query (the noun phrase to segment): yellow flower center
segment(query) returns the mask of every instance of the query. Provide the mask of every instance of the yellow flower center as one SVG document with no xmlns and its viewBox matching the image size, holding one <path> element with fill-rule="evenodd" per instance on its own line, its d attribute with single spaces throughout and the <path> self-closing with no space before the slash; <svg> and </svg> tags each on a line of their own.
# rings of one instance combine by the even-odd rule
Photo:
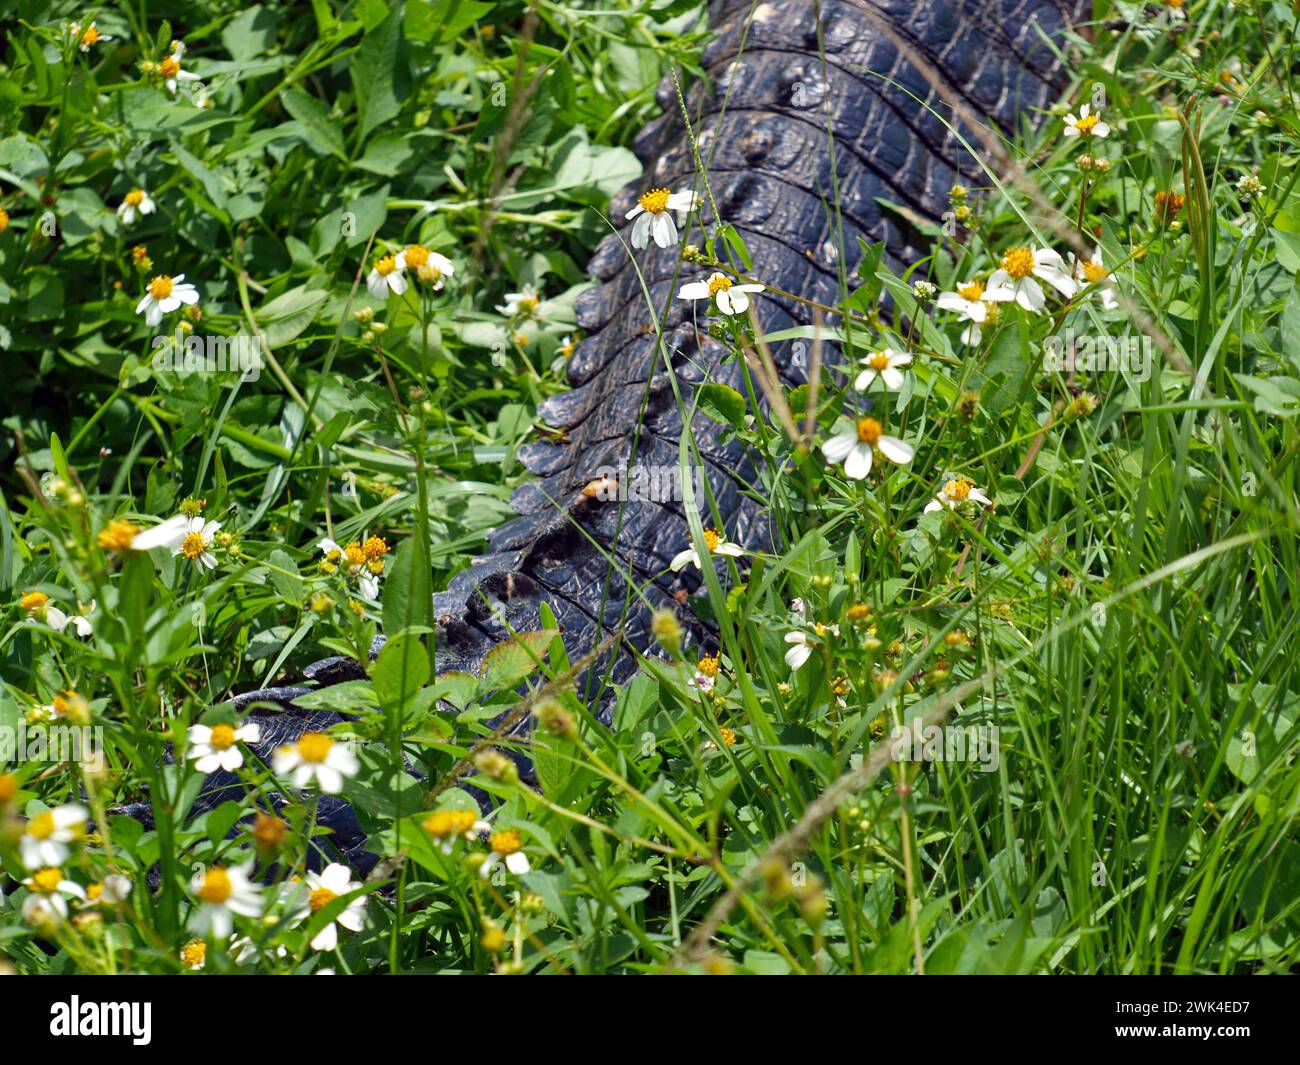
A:
<svg viewBox="0 0 1300 1065">
<path fill-rule="evenodd" d="M 957 293 L 961 298 L 971 302 L 981 301 L 985 290 L 984 286 L 980 281 L 975 281 L 957 288 Z"/>
<path fill-rule="evenodd" d="M 872 354 L 867 361 L 870 367 L 878 372 L 882 372 L 890 367 L 890 358 L 887 352 L 882 351 Z"/>
<path fill-rule="evenodd" d="M 189 560 L 197 560 L 205 553 L 206 544 L 201 532 L 192 532 L 186 535 L 181 545 L 181 552 L 183 557 Z"/>
<path fill-rule="evenodd" d="M 462 835 L 469 832 L 477 819 L 473 812 L 462 810 L 440 810 L 433 813 L 423 821 L 423 827 L 428 834 L 437 839 L 446 839 Z"/>
<path fill-rule="evenodd" d="M 159 63 L 159 72 L 163 78 L 168 79 L 176 77 L 180 71 L 180 62 L 173 56 L 169 56 Z"/>
<path fill-rule="evenodd" d="M 218 905 L 225 903 L 233 893 L 233 886 L 228 873 L 223 867 L 213 867 L 207 871 L 197 894 L 200 900 L 207 904 Z"/>
<path fill-rule="evenodd" d="M 107 527 L 99 532 L 97 540 L 100 547 L 106 550 L 117 551 L 125 551 L 131 547 L 134 537 L 140 531 L 137 527 L 128 521 L 115 519 L 110 522 Z"/>
<path fill-rule="evenodd" d="M 957 501 L 964 501 L 968 498 L 973 487 L 973 483 L 964 478 L 960 478 L 948 482 L 944 488 L 944 493 L 949 499 Z"/>
<path fill-rule="evenodd" d="M 670 193 L 667 188 L 654 188 L 638 197 L 638 203 L 645 211 L 655 214 L 662 213 L 666 210 Z"/>
<path fill-rule="evenodd" d="M 857 424 L 857 436 L 861 442 L 873 447 L 876 445 L 882 433 L 882 424 L 874 418 L 867 417 L 860 420 Z"/>
<path fill-rule="evenodd" d="M 717 677 L 720 666 L 720 656 L 715 654 L 702 657 L 697 664 L 697 671 L 701 674 L 708 677 Z"/>
<path fill-rule="evenodd" d="M 350 565 L 355 566 L 362 566 L 367 560 L 366 554 L 360 543 L 354 542 L 348 544 L 345 550 L 346 557 Z"/>
<path fill-rule="evenodd" d="M 148 250 L 146 245 L 139 245 L 133 247 L 131 251 L 133 262 L 137 265 L 141 265 L 145 263 L 148 258 Z"/>
<path fill-rule="evenodd" d="M 716 550 L 718 546 L 722 541 L 722 537 L 718 532 L 711 528 L 706 527 L 703 531 L 703 536 L 705 544 L 709 551 L 712 552 Z"/>
<path fill-rule="evenodd" d="M 0 232 L 4 232 L 8 228 L 10 220 L 9 214 L 2 208 L 0 208 Z"/>
<path fill-rule="evenodd" d="M 209 743 L 214 750 L 226 750 L 232 747 L 236 741 L 235 729 L 227 724 L 219 724 L 212 728 Z"/>
<path fill-rule="evenodd" d="M 60 695 L 56 695 L 52 701 L 52 709 L 56 715 L 62 717 L 67 715 L 69 708 L 69 704 L 67 699 Z"/>
<path fill-rule="evenodd" d="M 539 305 L 539 299 L 534 296 L 527 296 L 520 299 L 517 305 L 518 313 L 525 316 L 533 314 Z"/>
<path fill-rule="evenodd" d="M 366 559 L 373 561 L 381 558 L 388 553 L 389 549 L 383 538 L 376 536 L 371 536 L 365 542 L 363 546 L 363 551 Z"/>
<path fill-rule="evenodd" d="M 375 264 L 375 271 L 381 276 L 385 277 L 397 270 L 396 258 L 392 255 L 387 255 L 380 258 Z"/>
<path fill-rule="evenodd" d="M 64 879 L 61 869 L 57 868 L 44 868 L 35 873 L 32 878 L 34 890 L 43 894 L 53 894 L 57 892 Z"/>
<path fill-rule="evenodd" d="M 1074 127 L 1082 134 L 1087 135 L 1091 134 L 1094 128 L 1099 123 L 1099 115 L 1091 114 L 1082 117 L 1077 120 Z"/>
<path fill-rule="evenodd" d="M 134 188 L 128 192 L 124 198 L 126 203 L 132 206 L 139 206 L 143 200 L 144 194 L 142 190 L 138 188 Z"/>
<path fill-rule="evenodd" d="M 170 296 L 174 288 L 174 284 L 170 276 L 160 275 L 151 280 L 149 287 L 149 294 L 155 301 L 160 301 Z"/>
<path fill-rule="evenodd" d="M 728 728 L 720 726 L 719 731 L 726 747 L 733 747 L 736 741 L 736 736 L 735 732 Z"/>
<path fill-rule="evenodd" d="M 22 610 L 29 613 L 36 613 L 42 610 L 50 597 L 39 591 L 29 591 L 20 598 L 19 605 Z"/>
<path fill-rule="evenodd" d="M 18 790 L 18 781 L 16 777 L 11 774 L 0 773 L 0 804 L 4 804 L 13 800 Z"/>
<path fill-rule="evenodd" d="M 1083 264 L 1083 272 L 1086 279 L 1089 283 L 1095 284 L 1100 282 L 1108 276 L 1108 271 L 1099 263 L 1089 261 Z"/>
<path fill-rule="evenodd" d="M 733 283 L 731 279 L 721 274 L 715 274 L 708 280 L 708 287 L 711 296 L 716 296 L 718 292 L 728 290 L 732 287 Z"/>
<path fill-rule="evenodd" d="M 1026 247 L 1015 247 L 1005 253 L 1002 263 L 1002 268 L 1015 280 L 1021 280 L 1028 277 L 1032 274 L 1035 264 L 1032 250 Z"/>
<path fill-rule="evenodd" d="M 405 260 L 408 265 L 417 269 L 427 264 L 429 259 L 430 254 L 429 250 L 420 245 L 416 244 L 406 248 L 405 253 Z"/>
<path fill-rule="evenodd" d="M 89 884 L 86 889 L 88 902 L 96 902 L 103 896 L 103 886 L 101 882 Z"/>
<path fill-rule="evenodd" d="M 180 958 L 183 964 L 193 968 L 202 966 L 206 958 L 206 943 L 196 940 L 185 945 L 180 952 Z"/>
<path fill-rule="evenodd" d="M 310 732 L 304 734 L 298 741 L 297 748 L 299 755 L 304 762 L 319 764 L 325 762 L 334 743 L 331 737 L 322 733 Z"/>
<path fill-rule="evenodd" d="M 522 849 L 522 842 L 519 833 L 514 830 L 504 830 L 491 834 L 489 841 L 490 849 L 504 857 L 517 852 Z"/>
<path fill-rule="evenodd" d="M 319 887 L 311 892 L 309 902 L 310 910 L 314 914 L 327 906 L 331 902 L 338 897 L 336 893 L 325 887 Z"/>
<path fill-rule="evenodd" d="M 39 840 L 49 839 L 53 834 L 56 826 L 52 812 L 46 811 L 32 818 L 29 822 L 26 829 L 27 834 L 33 838 Z"/>
</svg>

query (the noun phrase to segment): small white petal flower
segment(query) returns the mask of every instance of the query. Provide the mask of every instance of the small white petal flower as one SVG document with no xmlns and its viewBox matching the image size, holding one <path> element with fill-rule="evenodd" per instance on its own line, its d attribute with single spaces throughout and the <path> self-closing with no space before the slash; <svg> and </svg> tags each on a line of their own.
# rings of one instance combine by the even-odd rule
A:
<svg viewBox="0 0 1300 1065">
<path fill-rule="evenodd" d="M 160 323 L 164 315 L 173 312 L 183 305 L 193 305 L 199 301 L 199 293 L 192 284 L 184 283 L 184 274 L 173 277 L 165 275 L 156 276 L 149 283 L 146 294 L 137 305 L 136 313 L 144 314 L 147 325 L 154 326 Z"/>
<path fill-rule="evenodd" d="M 396 265 L 400 271 L 413 270 L 419 279 L 428 283 L 434 291 L 440 291 L 443 287 L 446 278 L 454 275 L 455 270 L 453 262 L 442 254 L 431 251 L 417 244 L 408 246 L 396 256 Z"/>
<path fill-rule="evenodd" d="M 276 751 L 272 760 L 273 772 L 282 776 L 292 774 L 293 785 L 298 788 L 305 788 L 314 781 L 324 794 L 339 794 L 343 789 L 344 780 L 355 775 L 359 769 L 359 762 L 349 746 L 339 743 L 325 733 L 309 732 L 302 735 L 296 743 L 283 746 Z"/>
<path fill-rule="evenodd" d="M 1066 115 L 1063 133 L 1067 137 L 1077 137 L 1086 138 L 1090 137 L 1103 138 L 1107 137 L 1111 128 L 1101 120 L 1100 112 L 1092 113 L 1090 104 L 1085 103 L 1080 107 L 1078 117 L 1071 113 Z"/>
<path fill-rule="evenodd" d="M 307 902 L 307 913 L 314 915 L 339 897 L 361 889 L 363 883 L 353 880 L 347 867 L 337 863 L 330 863 L 321 873 L 307 872 L 307 886 L 310 893 Z M 335 949 L 338 941 L 338 926 L 357 933 L 364 927 L 366 898 L 361 896 L 348 902 L 343 911 L 321 929 L 310 942 L 311 949 L 324 952 Z"/>
<path fill-rule="evenodd" d="M 72 22 L 69 28 L 69 34 L 73 41 L 77 42 L 80 52 L 88 53 L 94 45 L 113 40 L 113 36 L 99 33 L 93 20 L 83 31 L 79 22 Z"/>
<path fill-rule="evenodd" d="M 651 237 L 659 248 L 667 248 L 678 243 L 678 232 L 670 211 L 677 211 L 680 218 L 698 206 L 699 196 L 689 191 L 669 192 L 668 188 L 655 188 L 641 195 L 636 204 L 625 216 L 628 220 L 636 219 L 632 228 L 630 243 L 638 249 L 647 247 Z"/>
<path fill-rule="evenodd" d="M 504 862 L 505 868 L 517 877 L 528 873 L 531 867 L 528 859 L 522 849 L 522 842 L 519 833 L 512 829 L 496 831 L 488 838 L 491 852 L 480 867 L 480 875 L 485 879 L 490 878 L 493 869 L 500 862 Z"/>
<path fill-rule="evenodd" d="M 244 759 L 238 743 L 253 744 L 260 740 L 260 727 L 255 722 L 236 726 L 221 724 L 211 727 L 200 724 L 190 726 L 188 733 L 190 745 L 187 755 L 200 773 L 209 774 L 221 770 L 233 772 L 243 765 Z"/>
<path fill-rule="evenodd" d="M 846 477 L 857 480 L 867 478 L 873 466 L 874 451 L 878 449 L 890 461 L 900 465 L 909 463 L 914 455 L 914 449 L 902 439 L 884 434 L 882 425 L 878 420 L 868 417 L 859 420 L 855 428 L 833 436 L 822 445 L 823 456 L 830 463 L 843 463 Z"/>
<path fill-rule="evenodd" d="M 1026 310 L 1036 313 L 1042 309 L 1045 303 L 1044 292 L 1035 277 L 1045 281 L 1067 298 L 1074 297 L 1078 287 L 1067 271 L 1059 254 L 1049 249 L 1033 249 L 1021 246 L 1009 249 L 1003 257 L 1000 268 L 992 274 L 982 298 L 986 302 L 1002 302 L 1015 301 Z"/>
<path fill-rule="evenodd" d="M 839 629 L 837 625 L 829 625 L 815 622 L 812 633 L 804 630 L 796 630 L 786 634 L 784 642 L 791 645 L 784 654 L 785 661 L 792 671 L 797 671 L 807 662 L 815 648 L 824 644 L 829 636 L 839 637 Z"/>
<path fill-rule="evenodd" d="M 704 542 L 710 554 L 726 557 L 742 557 L 745 553 L 743 547 L 724 539 L 721 534 L 707 526 L 704 530 Z M 670 569 L 674 572 L 679 572 L 689 564 L 694 565 L 697 569 L 701 568 L 700 554 L 695 547 L 691 546 L 676 555 L 670 563 Z"/>
<path fill-rule="evenodd" d="M 942 508 L 954 509 L 968 500 L 984 505 L 990 505 L 991 501 L 983 492 L 965 477 L 954 477 L 945 482 L 939 493 L 924 508 L 925 514 Z"/>
<path fill-rule="evenodd" d="M 1096 247 L 1090 260 L 1081 261 L 1071 254 L 1072 274 L 1085 291 L 1097 290 L 1100 294 L 1102 305 L 1105 310 L 1114 310 L 1120 306 L 1115 287 L 1111 280 L 1111 275 L 1104 266 L 1100 247 Z"/>
<path fill-rule="evenodd" d="M 407 286 L 403 269 L 398 256 L 384 255 L 377 260 L 367 277 L 367 289 L 372 297 L 379 300 L 385 300 L 390 292 L 401 296 L 406 290 Z"/>
<path fill-rule="evenodd" d="M 900 353 L 888 347 L 870 355 L 861 361 L 866 368 L 858 376 L 855 382 L 855 388 L 860 391 L 866 391 L 879 376 L 887 388 L 897 390 L 902 386 L 904 378 L 898 367 L 905 366 L 913 362 L 913 356 L 909 353 Z"/>
<path fill-rule="evenodd" d="M 66 919 L 68 912 L 65 896 L 86 901 L 86 892 L 81 886 L 67 879 L 58 866 L 46 866 L 33 872 L 31 876 L 23 880 L 22 885 L 41 901 L 31 903 L 30 912 L 28 905 L 24 905 L 24 916 L 31 924 L 41 923 L 46 920 Z"/>
<path fill-rule="evenodd" d="M 179 544 L 173 547 L 172 552 L 173 556 L 182 557 L 193 562 L 201 570 L 206 569 L 211 570 L 216 568 L 217 560 L 210 550 L 215 538 L 215 533 L 221 529 L 221 523 L 214 521 L 205 521 L 200 517 L 195 517 L 188 520 L 186 533 Z"/>
<path fill-rule="evenodd" d="M 976 279 L 959 286 L 954 291 L 942 293 L 936 301 L 936 308 L 956 313 L 969 322 L 962 334 L 962 341 L 968 345 L 978 344 L 982 336 L 981 325 L 988 319 L 989 305 L 985 300 L 985 285 Z"/>
<path fill-rule="evenodd" d="M 678 298 L 693 301 L 713 298 L 720 313 L 730 315 L 746 313 L 750 302 L 748 294 L 765 291 L 765 286 L 755 283 L 736 284 L 729 276 L 716 271 L 705 280 L 684 284 L 679 291 Z"/>
<path fill-rule="evenodd" d="M 222 940 L 229 938 L 233 929 L 233 916 L 260 917 L 262 912 L 261 888 L 249 879 L 254 862 L 250 861 L 241 866 L 233 867 L 214 866 L 195 875 L 191 882 L 191 891 L 200 904 L 191 915 L 189 927 L 199 935 L 211 934 L 214 938 Z"/>
<path fill-rule="evenodd" d="M 498 312 L 508 317 L 533 317 L 537 312 L 540 302 L 540 296 L 536 287 L 530 284 L 524 284 L 519 292 L 508 293 L 505 298 L 505 304 L 495 306 Z"/>
<path fill-rule="evenodd" d="M 71 853 L 68 845 L 84 837 L 89 814 L 86 808 L 78 804 L 64 804 L 33 816 L 26 824 L 19 841 L 21 861 L 29 869 L 35 870 L 44 867 L 60 867 Z"/>
<path fill-rule="evenodd" d="M 171 549 L 179 546 L 189 531 L 190 519 L 181 513 L 142 531 L 128 521 L 113 520 L 99 533 L 98 542 L 103 549 L 115 551 L 146 551 L 161 547 Z"/>
<path fill-rule="evenodd" d="M 155 212 L 156 206 L 145 190 L 137 187 L 130 190 L 126 195 L 117 209 L 117 213 L 127 225 L 133 224 L 138 216 L 144 216 Z"/>
</svg>

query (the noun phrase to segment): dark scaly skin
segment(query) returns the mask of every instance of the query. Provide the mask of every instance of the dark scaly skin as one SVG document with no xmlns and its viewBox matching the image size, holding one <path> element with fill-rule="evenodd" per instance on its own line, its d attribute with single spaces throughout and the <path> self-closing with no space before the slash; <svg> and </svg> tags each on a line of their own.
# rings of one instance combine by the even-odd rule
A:
<svg viewBox="0 0 1300 1065">
<path fill-rule="evenodd" d="M 477 671 L 487 650 L 513 632 L 541 629 L 540 603 L 551 605 L 575 658 L 621 627 L 624 642 L 585 674 L 583 691 L 607 721 L 613 690 L 636 671 L 636 652 L 650 649 L 650 607 L 674 607 L 701 582 L 692 567 L 673 575 L 667 563 L 691 541 L 680 503 L 602 501 L 584 496 L 583 487 L 621 463 L 676 467 L 682 420 L 662 353 L 665 349 L 683 396 L 704 379 L 743 389 L 739 366 L 694 318 L 693 304 L 672 298 L 680 285 L 705 273 L 652 246 L 635 254 L 656 310 L 667 309 L 661 350 L 639 277 L 619 236 L 610 235 L 596 249 L 589 270 L 600 283 L 577 301 L 578 325 L 586 335 L 568 365 L 572 390 L 548 399 L 538 413 L 563 439 L 527 444 L 520 457 L 537 479 L 519 489 L 513 502 L 520 516 L 491 535 L 488 552 L 435 597 L 438 668 Z M 716 36 L 703 57 L 716 91 L 696 83 L 686 97 L 721 218 L 741 232 L 753 260 L 751 274 L 771 286 L 828 305 L 845 296 L 861 255 L 858 239 L 882 241 L 895 264 L 922 257 L 920 236 L 877 201 L 884 198 L 933 221 L 943 212 L 952 183 L 983 180 L 980 169 L 940 120 L 912 96 L 945 115 L 950 110 L 851 0 L 822 2 L 820 33 L 810 0 L 715 0 L 710 13 Z M 1075 0 L 978 0 L 910 3 L 874 2 L 912 48 L 932 62 L 968 106 L 1009 136 L 1060 94 L 1054 58 L 1035 27 L 1056 40 L 1084 5 Z M 754 551 L 776 546 L 755 485 L 753 457 L 702 414 L 691 424 L 728 537 Z M 646 165 L 646 176 L 614 198 L 609 215 L 620 223 L 639 193 L 653 186 L 692 188 L 696 169 L 671 80 L 658 94 L 665 115 L 645 129 L 634 147 Z M 238 708 L 269 700 L 284 712 L 252 711 L 264 731 L 257 753 L 268 762 L 275 747 L 340 718 L 293 707 L 308 686 L 250 692 L 235 699 Z M 353 810 L 335 799 L 322 806 L 320 822 L 334 829 L 338 852 L 363 869 L 374 863 Z M 766 333 L 812 323 L 808 306 L 766 294 L 757 306 Z M 332 658 L 303 671 L 312 687 L 365 676 L 360 664 Z M 785 342 L 772 348 L 781 376 L 791 386 L 805 379 L 798 346 Z M 208 779 L 200 809 L 239 794 L 238 782 L 219 773 Z M 709 634 L 684 615 L 682 621 L 699 641 Z M 628 592 L 628 571 L 650 605 Z M 701 242 L 698 228 L 682 240 Z M 614 555 L 613 565 L 590 541 Z"/>
</svg>

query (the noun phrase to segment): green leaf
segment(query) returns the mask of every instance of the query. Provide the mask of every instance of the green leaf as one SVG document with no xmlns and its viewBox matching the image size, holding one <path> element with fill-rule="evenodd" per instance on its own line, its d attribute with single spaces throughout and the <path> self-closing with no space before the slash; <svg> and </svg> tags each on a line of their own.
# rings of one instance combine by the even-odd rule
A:
<svg viewBox="0 0 1300 1065">
<path fill-rule="evenodd" d="M 481 691 L 500 691 L 514 688 L 538 668 L 537 660 L 545 655 L 551 639 L 558 634 L 558 630 L 541 630 L 530 632 L 518 633 L 515 637 L 492 648 L 485 657 L 481 672 Z"/>
<path fill-rule="evenodd" d="M 328 292 L 324 290 L 310 290 L 301 286 L 286 292 L 259 308 L 256 317 L 266 337 L 268 345 L 273 349 L 280 347 L 296 338 L 309 327 L 328 297 Z"/>
<path fill-rule="evenodd" d="M 267 558 L 271 568 L 269 572 L 271 583 L 284 600 L 296 606 L 301 606 L 304 586 L 299 574 L 297 564 L 283 549 L 274 549 Z"/>
<path fill-rule="evenodd" d="M 365 36 L 351 68 L 351 72 L 361 119 L 361 141 L 365 141 L 371 131 L 399 114 L 402 102 L 409 92 L 409 75 L 407 71 L 400 13 L 392 11 L 382 22 Z"/>
<path fill-rule="evenodd" d="M 289 87 L 282 92 L 280 98 L 286 110 L 298 123 L 297 130 L 309 146 L 321 155 L 332 154 L 346 161 L 343 139 L 335 121 L 331 119 L 325 106 L 318 100 L 304 91 L 295 87 Z"/>
<path fill-rule="evenodd" d="M 707 416 L 717 421 L 739 428 L 743 428 L 746 409 L 746 401 L 740 393 L 729 386 L 718 383 L 707 383 L 697 388 L 696 395 L 699 410 Z"/>
<path fill-rule="evenodd" d="M 398 636 L 387 641 L 380 652 L 372 672 L 372 683 L 383 707 L 401 710 L 429 679 L 428 652 L 417 636 Z"/>
</svg>

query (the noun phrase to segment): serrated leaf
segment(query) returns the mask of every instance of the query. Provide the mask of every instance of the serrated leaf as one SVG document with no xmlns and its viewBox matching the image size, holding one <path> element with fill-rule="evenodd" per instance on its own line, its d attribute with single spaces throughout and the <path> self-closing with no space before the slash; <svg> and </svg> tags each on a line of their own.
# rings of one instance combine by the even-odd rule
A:
<svg viewBox="0 0 1300 1065">
<path fill-rule="evenodd" d="M 522 633 L 492 648 L 485 657 L 481 671 L 481 690 L 486 692 L 512 689 L 533 673 L 538 667 L 536 660 L 545 656 L 551 639 L 558 634 L 558 630 L 547 630 Z"/>
</svg>

